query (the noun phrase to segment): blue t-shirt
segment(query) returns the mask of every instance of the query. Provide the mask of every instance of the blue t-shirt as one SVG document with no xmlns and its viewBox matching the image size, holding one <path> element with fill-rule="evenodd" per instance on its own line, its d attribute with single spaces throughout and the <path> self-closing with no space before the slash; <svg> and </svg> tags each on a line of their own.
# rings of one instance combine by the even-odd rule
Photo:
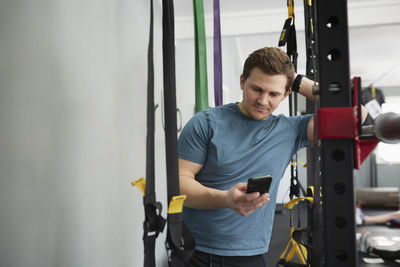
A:
<svg viewBox="0 0 400 267">
<path fill-rule="evenodd" d="M 292 157 L 299 149 L 308 145 L 307 136 L 307 126 L 311 115 L 291 117 L 270 115 L 266 120 L 255 120 L 244 115 L 240 110 L 237 104 L 232 103 L 203 111 L 196 114 L 185 126 L 179 138 L 179 158 L 204 165 L 195 178 L 195 179 L 205 186 L 226 191 L 240 182 L 247 182 L 247 178 L 269 174 L 274 177 L 269 192 L 271 201 L 248 216 L 242 216 L 229 208 L 217 209 L 196 209 L 184 207 L 184 220 L 194 236 L 197 244 L 196 249 L 208 253 L 227 256 L 247 256 L 265 253 L 268 249 L 273 223 L 277 192 L 280 181 Z"/>
</svg>

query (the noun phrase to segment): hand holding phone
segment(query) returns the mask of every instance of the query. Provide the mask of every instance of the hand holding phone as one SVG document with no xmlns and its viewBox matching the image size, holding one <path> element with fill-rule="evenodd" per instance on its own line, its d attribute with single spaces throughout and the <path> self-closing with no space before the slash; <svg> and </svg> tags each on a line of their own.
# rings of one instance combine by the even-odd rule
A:
<svg viewBox="0 0 400 267">
<path fill-rule="evenodd" d="M 261 194 L 268 193 L 272 180 L 272 176 L 270 175 L 265 175 L 267 176 L 262 176 L 249 178 L 247 184 L 247 188 L 246 193 L 249 193 L 258 192 Z"/>
</svg>

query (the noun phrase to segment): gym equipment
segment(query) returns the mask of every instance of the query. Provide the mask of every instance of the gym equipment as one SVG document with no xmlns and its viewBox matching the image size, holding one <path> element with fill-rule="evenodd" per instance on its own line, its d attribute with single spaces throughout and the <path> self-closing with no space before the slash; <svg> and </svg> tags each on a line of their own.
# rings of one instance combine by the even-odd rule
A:
<svg viewBox="0 0 400 267">
<path fill-rule="evenodd" d="M 375 119 L 374 126 L 374 132 L 377 138 L 382 141 L 386 143 L 399 143 L 400 141 L 400 114 L 398 114 L 391 112 L 387 112 L 389 113 L 385 113 L 378 115 L 379 116 Z"/>
<path fill-rule="evenodd" d="M 155 254 L 155 244 L 159 233 L 163 231 L 166 220 L 161 216 L 162 208 L 162 204 L 156 201 L 155 184 L 154 140 L 155 124 L 154 85 L 154 74 L 153 51 L 153 0 L 150 0 L 150 25 L 148 51 L 148 73 L 147 96 L 147 126 L 146 149 L 146 172 L 147 182 L 145 178 L 141 178 L 133 182 L 132 185 L 137 186 L 143 194 L 143 202 L 145 214 L 145 220 L 143 224 L 144 259 L 144 267 L 156 267 Z"/>
<path fill-rule="evenodd" d="M 182 211 L 185 195 L 180 195 L 178 167 L 177 129 L 176 98 L 175 64 L 174 9 L 172 0 L 162 0 L 163 10 L 163 39 L 162 43 L 163 47 L 164 101 L 165 111 L 165 142 L 167 179 L 168 205 L 167 226 L 167 235 L 166 248 L 169 256 L 168 260 L 169 266 L 178 267 L 183 267 L 190 258 L 195 248 L 195 241 L 189 230 L 184 223 Z"/>
<path fill-rule="evenodd" d="M 367 228 L 364 228 L 361 233 L 357 233 L 357 247 L 358 251 L 365 253 L 372 256 L 378 256 L 383 259 L 389 261 L 393 261 L 400 258 L 400 246 L 399 229 L 394 229 L 372 228 L 371 230 L 367 230 Z"/>
<path fill-rule="evenodd" d="M 297 59 L 298 55 L 297 50 L 296 31 L 295 27 L 294 0 L 290 0 L 287 2 L 288 12 L 288 18 L 286 19 L 279 39 L 278 46 L 286 46 L 287 50 L 287 54 L 291 60 L 294 66 L 295 71 L 297 71 Z M 291 200 L 294 197 L 300 197 L 300 188 L 305 196 L 305 192 L 298 179 L 298 170 L 297 165 L 293 163 L 297 161 L 297 153 L 294 155 L 290 165 L 291 175 L 290 193 L 289 194 Z M 296 116 L 298 108 L 297 105 L 297 94 L 293 93 L 288 96 L 289 102 L 289 116 Z"/>
<path fill-rule="evenodd" d="M 295 229 L 293 221 L 293 209 L 295 205 L 302 201 L 305 201 L 312 205 L 314 200 L 312 196 L 306 197 L 299 197 L 292 199 L 288 202 L 284 204 L 284 208 L 289 209 L 290 213 L 290 239 L 283 253 L 281 254 L 280 259 L 276 266 L 277 267 L 303 266 L 304 267 L 309 266 L 310 262 L 310 258 L 308 257 L 309 253 L 309 248 L 305 244 L 302 237 L 302 233 L 307 233 L 309 229 L 301 229 L 300 225 Z M 291 262 L 295 254 L 297 256 L 300 262 L 300 264 L 295 263 Z"/>
<path fill-rule="evenodd" d="M 220 0 L 213 0 L 214 22 L 214 94 L 215 106 L 223 105 L 222 80 L 222 64 L 221 45 L 221 41 L 220 20 Z"/>
<path fill-rule="evenodd" d="M 196 113 L 202 110 L 209 108 L 208 97 L 207 65 L 206 46 L 205 28 L 204 17 L 204 13 L 203 0 L 193 0 L 194 16 L 194 39 L 195 49 L 195 111 Z"/>
<path fill-rule="evenodd" d="M 166 246 L 169 266 L 178 267 L 184 267 L 185 262 L 189 260 L 195 248 L 195 240 L 185 225 L 182 219 L 182 211 L 183 203 L 186 197 L 185 195 L 180 195 L 178 169 L 177 137 L 176 94 L 175 71 L 174 14 L 173 1 L 167 0 L 162 0 L 163 16 L 162 22 L 163 30 L 163 63 L 164 85 L 165 138 L 166 152 L 167 182 L 168 197 L 167 234 Z M 147 121 L 146 164 L 146 170 L 147 182 L 143 177 L 131 183 L 138 187 L 144 195 L 145 221 L 143 225 L 144 229 L 143 242 L 144 240 L 144 267 L 155 267 L 155 241 L 159 234 L 164 228 L 165 220 L 161 215 L 162 208 L 161 203 L 155 201 L 154 152 L 154 80 L 153 53 L 153 0 L 150 1 L 150 31 L 148 53 L 148 76 Z"/>
<path fill-rule="evenodd" d="M 364 208 L 366 207 L 371 208 L 382 208 L 384 209 L 391 208 L 400 209 L 400 193 L 398 187 L 377 187 L 375 188 L 356 188 L 356 202 Z"/>
</svg>

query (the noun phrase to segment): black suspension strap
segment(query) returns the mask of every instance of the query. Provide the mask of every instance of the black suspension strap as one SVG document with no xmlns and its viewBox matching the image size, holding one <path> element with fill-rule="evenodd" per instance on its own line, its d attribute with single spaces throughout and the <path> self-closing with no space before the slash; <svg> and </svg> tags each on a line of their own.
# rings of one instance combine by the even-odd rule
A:
<svg viewBox="0 0 400 267">
<path fill-rule="evenodd" d="M 288 17 L 285 22 L 284 25 L 283 29 L 281 33 L 279 41 L 278 46 L 282 46 L 287 45 L 287 53 L 294 65 L 296 71 L 297 69 L 297 59 L 298 55 L 297 50 L 296 32 L 295 25 L 294 4 L 294 0 L 288 0 Z"/>
<path fill-rule="evenodd" d="M 144 234 L 143 233 L 144 251 L 144 267 L 156 267 L 155 254 L 155 243 L 159 233 L 163 231 L 166 220 L 161 216 L 162 206 L 160 202 L 156 202 L 155 185 L 155 162 L 154 158 L 155 150 L 154 142 L 155 122 L 154 88 L 153 35 L 153 0 L 150 0 L 150 26 L 148 50 L 148 74 L 147 97 L 147 126 L 146 149 L 146 175 L 147 179 L 141 178 L 133 182 L 133 185 L 138 186 L 144 195 L 143 200 L 145 215 L 145 220 L 143 224 Z"/>
<path fill-rule="evenodd" d="M 178 165 L 177 134 L 176 94 L 175 67 L 174 27 L 174 11 L 173 0 L 162 0 L 163 10 L 163 62 L 164 84 L 164 101 L 166 157 L 167 180 L 168 200 L 169 205 L 168 210 L 167 224 L 168 226 L 166 246 L 168 254 L 168 258 L 169 266 L 176 267 L 183 267 L 185 262 L 189 260 L 195 248 L 195 242 L 193 237 L 188 229 L 182 220 L 182 207 L 186 196 L 180 194 L 179 186 Z"/>
<path fill-rule="evenodd" d="M 295 25 L 294 4 L 294 0 L 288 0 L 287 4 L 288 8 L 288 17 L 285 21 L 283 29 L 281 33 L 279 41 L 278 46 L 286 46 L 287 50 L 287 53 L 293 64 L 296 72 L 297 72 L 297 60 L 298 56 L 297 49 L 296 32 Z M 301 186 L 298 179 L 297 153 L 293 158 L 290 166 L 291 176 L 290 195 L 290 199 L 293 199 L 293 197 L 300 197 L 300 189 L 302 189 L 303 195 L 307 195 L 305 191 Z M 295 116 L 297 111 L 297 94 L 289 94 L 289 116 Z"/>
</svg>

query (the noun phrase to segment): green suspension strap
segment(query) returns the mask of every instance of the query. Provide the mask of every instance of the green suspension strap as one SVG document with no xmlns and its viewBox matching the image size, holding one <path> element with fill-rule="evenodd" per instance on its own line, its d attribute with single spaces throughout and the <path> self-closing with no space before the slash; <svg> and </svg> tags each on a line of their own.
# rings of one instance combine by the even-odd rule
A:
<svg viewBox="0 0 400 267">
<path fill-rule="evenodd" d="M 204 13 L 203 0 L 193 0 L 194 16 L 194 23 L 195 63 L 195 111 L 196 113 L 202 110 L 209 108 L 208 97 L 208 90 L 207 69 L 206 46 L 205 28 L 204 17 Z"/>
</svg>

